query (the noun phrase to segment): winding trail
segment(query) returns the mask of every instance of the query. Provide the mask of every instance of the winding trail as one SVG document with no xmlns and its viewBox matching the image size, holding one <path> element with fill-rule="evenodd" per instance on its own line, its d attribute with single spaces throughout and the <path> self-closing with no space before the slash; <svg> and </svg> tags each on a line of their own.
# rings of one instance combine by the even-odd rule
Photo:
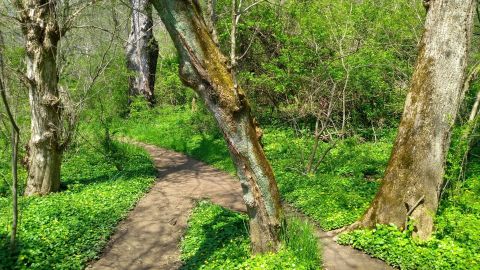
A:
<svg viewBox="0 0 480 270">
<path fill-rule="evenodd" d="M 158 181 L 152 188 L 138 203 L 125 220 L 121 222 L 100 259 L 92 263 L 87 269 L 106 270 L 175 270 L 181 266 L 179 244 L 187 226 L 188 217 L 197 200 L 208 198 L 214 203 L 233 210 L 245 212 L 240 184 L 235 178 L 210 166 L 179 153 L 142 143 L 135 143 L 147 150 L 151 156 L 158 171 Z M 375 270 L 392 269 L 383 262 L 373 258 L 349 247 L 342 246 L 335 243 L 331 234 L 318 230 L 317 235 L 322 243 L 324 268 L 328 270 Z"/>
</svg>

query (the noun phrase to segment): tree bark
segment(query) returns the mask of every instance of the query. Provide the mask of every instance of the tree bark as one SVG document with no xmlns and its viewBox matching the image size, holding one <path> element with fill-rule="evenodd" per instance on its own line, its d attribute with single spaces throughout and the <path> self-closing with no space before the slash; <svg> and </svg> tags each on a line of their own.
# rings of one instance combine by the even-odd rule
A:
<svg viewBox="0 0 480 270">
<path fill-rule="evenodd" d="M 217 0 L 207 0 L 207 16 L 206 20 L 207 26 L 215 43 L 218 45 L 219 43 L 218 35 L 216 30 L 217 16 L 215 8 L 216 8 L 216 4 Z"/>
<path fill-rule="evenodd" d="M 251 114 L 250 107 L 241 88 L 235 88 L 233 79 L 227 67 L 226 57 L 221 53 L 211 36 L 202 15 L 199 4 L 196 0 L 155 0 L 153 2 L 174 42 L 180 57 L 180 76 L 184 83 L 194 89 L 203 99 L 209 109 L 213 114 L 224 136 L 237 169 L 237 173 L 243 189 L 245 201 L 250 219 L 250 234 L 253 252 L 260 253 L 278 250 L 280 243 L 279 234 L 283 216 L 279 195 L 273 172 L 261 146 L 259 140 L 261 132 Z"/>
<path fill-rule="evenodd" d="M 467 58 L 472 31 L 474 11 L 476 0 L 431 0 L 428 4 L 428 12 L 416 66 L 393 151 L 383 179 L 381 187 L 370 207 L 359 221 L 350 228 L 372 227 L 376 224 L 394 224 L 400 228 L 405 228 L 407 221 L 412 218 L 415 222 L 414 234 L 422 239 L 428 238 L 433 231 L 435 214 L 437 210 L 443 181 L 445 158 L 449 147 L 451 128 L 454 123 L 461 100 L 467 65 Z"/>
<path fill-rule="evenodd" d="M 127 59 L 127 68 L 133 73 L 129 79 L 129 91 L 131 96 L 143 95 L 149 104 L 152 106 L 156 103 L 154 92 L 154 88 L 156 76 L 156 69 L 159 51 L 158 44 L 154 37 L 153 32 L 152 7 L 148 0 L 130 0 L 132 8 L 131 24 L 131 28 L 126 49 Z"/>
<path fill-rule="evenodd" d="M 57 45 L 60 39 L 60 32 L 55 12 L 55 1 L 29 0 L 17 1 L 17 6 L 22 22 L 22 29 L 26 44 L 27 72 L 26 76 L 29 82 L 29 95 L 31 111 L 31 138 L 28 145 L 28 177 L 25 195 L 42 195 L 59 190 L 60 184 L 60 173 L 63 148 L 60 142 L 61 112 L 62 110 L 58 87 L 57 52 Z"/>
<path fill-rule="evenodd" d="M 470 122 L 470 123 L 474 121 L 476 116 L 477 116 L 479 107 L 480 105 L 480 91 L 478 92 L 477 93 L 476 98 L 471 110 L 471 113 L 470 111 L 468 122 Z"/>
</svg>

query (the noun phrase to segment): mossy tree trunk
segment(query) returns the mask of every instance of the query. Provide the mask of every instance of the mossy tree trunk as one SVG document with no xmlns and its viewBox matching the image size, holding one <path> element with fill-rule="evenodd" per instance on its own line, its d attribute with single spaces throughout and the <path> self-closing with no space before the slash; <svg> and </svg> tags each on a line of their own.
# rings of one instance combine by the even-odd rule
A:
<svg viewBox="0 0 480 270">
<path fill-rule="evenodd" d="M 380 189 L 370 207 L 359 221 L 350 228 L 372 227 L 376 224 L 394 224 L 401 228 L 405 228 L 407 221 L 412 218 L 415 222 L 415 235 L 422 239 L 428 238 L 433 231 L 435 214 L 438 207 L 443 182 L 445 158 L 449 147 L 451 128 L 454 123 L 461 100 L 467 65 L 467 58 L 472 31 L 473 18 L 476 0 L 432 0 L 425 3 L 428 11 L 416 65 L 396 140 Z"/>
<path fill-rule="evenodd" d="M 152 7 L 148 0 L 130 0 L 132 9 L 131 22 L 131 28 L 126 49 L 127 61 L 127 67 L 132 73 L 129 79 L 129 91 L 131 96 L 143 95 L 149 104 L 153 106 L 156 102 L 154 93 L 154 89 L 156 76 L 156 70 L 159 50 L 157 42 L 154 37 L 153 32 Z"/>
<path fill-rule="evenodd" d="M 27 72 L 26 76 L 29 83 L 29 93 L 31 113 L 31 136 L 28 146 L 28 176 L 25 195 L 42 195 L 59 190 L 60 184 L 60 173 L 63 147 L 60 141 L 61 114 L 62 110 L 58 86 L 57 53 L 57 46 L 61 36 L 55 12 L 56 7 L 55 1 L 33 0 L 20 0 L 16 2 L 22 25 L 22 29 L 25 39 L 27 66 Z"/>
<path fill-rule="evenodd" d="M 250 233 L 253 252 L 260 253 L 278 250 L 280 243 L 279 235 L 281 223 L 283 216 L 278 190 L 272 169 L 266 158 L 260 142 L 261 132 L 251 115 L 251 110 L 244 93 L 241 88 L 235 85 L 227 64 L 226 58 L 220 51 L 211 36 L 202 15 L 199 4 L 196 0 L 154 0 L 153 2 L 174 42 L 180 57 L 180 75 L 185 84 L 191 87 L 202 97 L 209 109 L 213 114 L 224 136 L 237 169 L 237 174 L 240 179 L 250 220 Z"/>
</svg>

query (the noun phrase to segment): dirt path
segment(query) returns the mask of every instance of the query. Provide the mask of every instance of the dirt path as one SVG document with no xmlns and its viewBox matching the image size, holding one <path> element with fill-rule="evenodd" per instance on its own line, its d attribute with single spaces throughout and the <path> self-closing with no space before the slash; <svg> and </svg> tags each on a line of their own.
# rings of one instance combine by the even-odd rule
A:
<svg viewBox="0 0 480 270">
<path fill-rule="evenodd" d="M 325 232 L 318 227 L 317 223 L 307 216 L 299 212 L 290 206 L 288 205 L 284 205 L 285 210 L 289 216 L 294 216 L 316 226 L 315 235 L 319 240 L 322 247 L 323 257 L 323 266 L 325 270 L 394 270 L 394 268 L 389 266 L 384 262 L 378 259 L 370 257 L 370 256 L 360 251 L 347 246 L 340 245 L 335 242 L 334 238 L 336 235 L 332 232 Z"/>
<path fill-rule="evenodd" d="M 210 166 L 179 153 L 140 143 L 150 154 L 158 171 L 158 181 L 153 187 L 150 192 L 143 197 L 125 220 L 121 222 L 100 259 L 92 264 L 88 269 L 143 270 L 149 269 L 162 270 L 171 270 L 178 269 L 181 264 L 179 257 L 179 244 L 187 226 L 187 220 L 196 200 L 208 198 L 213 202 L 234 210 L 245 212 L 240 185 L 233 177 Z M 318 233 L 323 245 L 324 255 L 324 267 L 328 270 L 370 270 L 391 269 L 382 262 L 353 249 L 336 244 L 328 233 Z"/>
</svg>

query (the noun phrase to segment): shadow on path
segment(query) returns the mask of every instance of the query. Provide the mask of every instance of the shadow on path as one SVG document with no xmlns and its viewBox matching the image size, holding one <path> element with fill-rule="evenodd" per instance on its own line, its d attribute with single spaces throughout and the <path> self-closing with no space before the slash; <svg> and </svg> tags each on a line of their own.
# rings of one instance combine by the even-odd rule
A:
<svg viewBox="0 0 480 270">
<path fill-rule="evenodd" d="M 213 203 L 236 211 L 245 212 L 240 183 L 230 175 L 182 154 L 143 143 L 135 143 L 148 151 L 158 171 L 158 180 L 150 192 L 143 197 L 125 220 L 121 222 L 100 259 L 92 264 L 88 269 L 113 269 L 117 270 L 138 269 L 174 270 L 181 268 L 179 245 L 186 228 L 189 215 L 196 202 L 201 199 L 209 198 Z M 324 232 L 318 229 L 316 233 L 320 240 L 323 247 L 323 262 L 325 270 L 386 270 L 393 269 L 384 263 L 350 247 L 337 244 L 333 239 L 334 235 L 329 232 Z M 290 208 L 287 212 L 291 214 L 298 215 L 303 219 L 309 219 Z M 206 233 L 212 236 L 216 233 L 213 229 L 205 226 Z M 208 254 L 199 254 L 192 259 L 203 260 Z M 206 252 L 213 252 L 215 247 L 205 247 L 201 249 Z M 208 246 L 213 243 L 203 243 Z"/>
</svg>

